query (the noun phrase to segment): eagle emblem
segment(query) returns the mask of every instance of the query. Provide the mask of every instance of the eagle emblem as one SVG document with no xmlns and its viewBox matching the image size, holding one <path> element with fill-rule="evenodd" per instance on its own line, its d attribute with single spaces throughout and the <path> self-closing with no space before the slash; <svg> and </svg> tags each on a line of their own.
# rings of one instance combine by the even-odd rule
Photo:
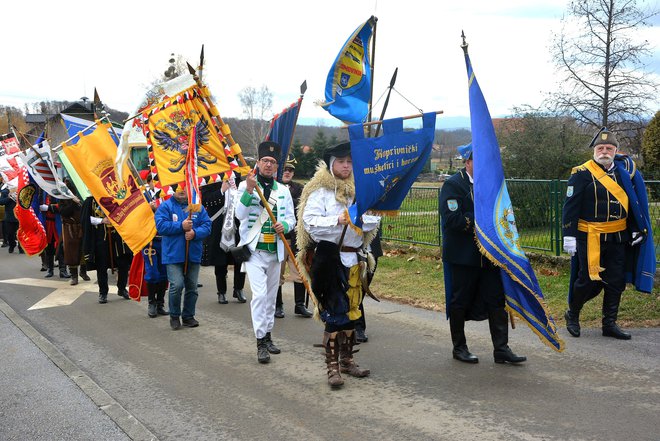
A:
<svg viewBox="0 0 660 441">
<path fill-rule="evenodd" d="M 210 137 L 210 132 L 207 121 L 200 116 L 198 122 L 194 122 L 193 116 L 199 113 L 193 110 L 189 115 L 182 111 L 178 110 L 171 113 L 168 120 L 164 118 L 156 122 L 156 127 L 153 131 L 153 136 L 156 142 L 163 150 L 171 152 L 178 153 L 178 157 L 170 161 L 171 165 L 168 169 L 171 173 L 177 173 L 185 166 L 187 152 L 190 142 L 190 138 L 193 128 L 195 128 L 195 144 L 198 151 L 198 167 L 208 169 L 207 164 L 213 164 L 217 162 L 216 158 L 199 150 L 199 147 L 209 143 Z"/>
</svg>

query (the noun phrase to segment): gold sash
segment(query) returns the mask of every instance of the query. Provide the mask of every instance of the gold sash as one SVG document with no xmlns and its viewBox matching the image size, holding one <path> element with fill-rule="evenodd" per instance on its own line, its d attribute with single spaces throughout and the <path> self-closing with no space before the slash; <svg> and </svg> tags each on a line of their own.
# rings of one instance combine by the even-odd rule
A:
<svg viewBox="0 0 660 441">
<path fill-rule="evenodd" d="M 578 224 L 578 230 L 587 233 L 587 255 L 589 276 L 592 281 L 602 280 L 598 274 L 605 269 L 600 267 L 600 234 L 605 233 L 613 233 L 626 230 L 626 218 L 607 222 L 589 222 L 579 219 Z"/>
<path fill-rule="evenodd" d="M 624 189 L 620 186 L 611 178 L 607 174 L 601 167 L 599 167 L 595 161 L 591 160 L 583 164 L 586 168 L 607 190 L 610 193 L 620 202 L 622 209 L 623 207 L 628 214 L 629 206 L 629 202 L 628 197 Z"/>
</svg>

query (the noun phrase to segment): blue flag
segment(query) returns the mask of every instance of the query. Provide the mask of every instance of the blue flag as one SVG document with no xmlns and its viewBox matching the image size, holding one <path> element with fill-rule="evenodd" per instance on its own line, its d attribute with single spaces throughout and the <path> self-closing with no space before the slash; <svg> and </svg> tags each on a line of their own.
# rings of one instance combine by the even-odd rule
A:
<svg viewBox="0 0 660 441">
<path fill-rule="evenodd" d="M 474 165 L 474 187 L 475 229 L 480 251 L 500 269 L 508 308 L 523 320 L 539 336 L 542 341 L 557 351 L 562 352 L 565 344 L 558 335 L 556 326 L 548 311 L 538 282 L 530 263 L 521 247 L 511 203 L 505 181 L 499 147 L 490 115 L 483 95 L 473 72 L 469 56 L 465 50 L 465 58 L 469 82 L 469 94 Z"/>
<path fill-rule="evenodd" d="M 280 113 L 275 115 L 271 121 L 269 131 L 264 140 L 277 142 L 281 147 L 281 158 L 279 163 L 277 181 L 281 180 L 283 169 L 289 153 L 302 100 L 302 95 L 298 100 L 285 109 Z"/>
<path fill-rule="evenodd" d="M 369 46 L 376 18 L 372 17 L 357 28 L 342 47 L 329 72 L 326 83 L 325 94 L 325 102 L 320 105 L 337 119 L 350 123 L 363 123 L 367 115 L 371 92 L 371 70 L 369 52 Z"/>
<path fill-rule="evenodd" d="M 376 138 L 365 138 L 362 124 L 351 125 L 348 129 L 351 143 L 356 202 L 349 210 L 352 222 L 356 225 L 360 225 L 359 219 L 368 209 L 385 214 L 398 211 L 409 190 L 429 158 L 435 134 L 436 113 L 432 112 L 423 115 L 423 129 L 404 131 L 402 117 L 383 121 L 383 135 Z"/>
</svg>

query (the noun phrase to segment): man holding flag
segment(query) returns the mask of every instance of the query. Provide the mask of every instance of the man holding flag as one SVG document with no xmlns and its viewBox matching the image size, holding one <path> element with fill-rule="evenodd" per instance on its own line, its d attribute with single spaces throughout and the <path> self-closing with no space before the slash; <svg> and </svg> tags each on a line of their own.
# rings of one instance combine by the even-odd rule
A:
<svg viewBox="0 0 660 441">
<path fill-rule="evenodd" d="M 158 233 L 162 238 L 162 264 L 166 266 L 168 279 L 170 286 L 168 295 L 169 299 L 170 327 L 175 331 L 183 327 L 196 327 L 200 324 L 195 318 L 195 311 L 198 294 L 197 289 L 197 284 L 200 265 L 202 255 L 203 241 L 210 233 L 212 223 L 204 207 L 200 206 L 198 212 L 193 212 L 189 206 L 189 197 L 185 187 L 191 183 L 180 182 L 177 187 L 172 197 L 160 205 L 155 214 L 155 220 Z M 183 311 L 181 307 L 181 299 L 184 288 Z"/>
<path fill-rule="evenodd" d="M 445 269 L 445 281 L 447 297 L 446 307 L 449 317 L 454 359 L 468 363 L 478 363 L 478 357 L 469 352 L 464 331 L 465 320 L 481 320 L 488 318 L 496 363 L 520 363 L 526 361 L 526 357 L 514 354 L 508 346 L 508 318 L 505 309 L 505 298 L 499 270 L 488 258 L 482 255 L 475 241 L 473 178 L 474 174 L 472 152 L 472 144 L 459 147 L 459 152 L 465 163 L 465 167 L 445 182 L 440 193 L 440 211 L 442 219 L 442 256 Z"/>
</svg>

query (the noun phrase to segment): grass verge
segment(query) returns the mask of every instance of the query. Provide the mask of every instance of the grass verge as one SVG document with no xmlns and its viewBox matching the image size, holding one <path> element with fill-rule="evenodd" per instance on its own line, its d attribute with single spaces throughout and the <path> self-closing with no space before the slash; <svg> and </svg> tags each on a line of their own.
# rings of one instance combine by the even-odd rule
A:
<svg viewBox="0 0 660 441">
<path fill-rule="evenodd" d="M 443 271 L 440 250 L 434 247 L 406 246 L 384 243 L 384 256 L 379 259 L 377 272 L 372 283 L 372 291 L 379 297 L 404 304 L 408 304 L 445 313 L 445 304 Z M 568 259 L 529 255 L 551 314 L 558 326 L 564 326 L 563 314 L 566 309 L 569 274 L 570 269 Z M 660 327 L 660 292 L 656 288 L 652 294 L 644 294 L 637 292 L 629 285 L 623 295 L 619 313 L 618 323 L 624 327 Z M 584 305 L 581 317 L 581 324 L 586 327 L 600 327 L 602 295 Z"/>
</svg>

